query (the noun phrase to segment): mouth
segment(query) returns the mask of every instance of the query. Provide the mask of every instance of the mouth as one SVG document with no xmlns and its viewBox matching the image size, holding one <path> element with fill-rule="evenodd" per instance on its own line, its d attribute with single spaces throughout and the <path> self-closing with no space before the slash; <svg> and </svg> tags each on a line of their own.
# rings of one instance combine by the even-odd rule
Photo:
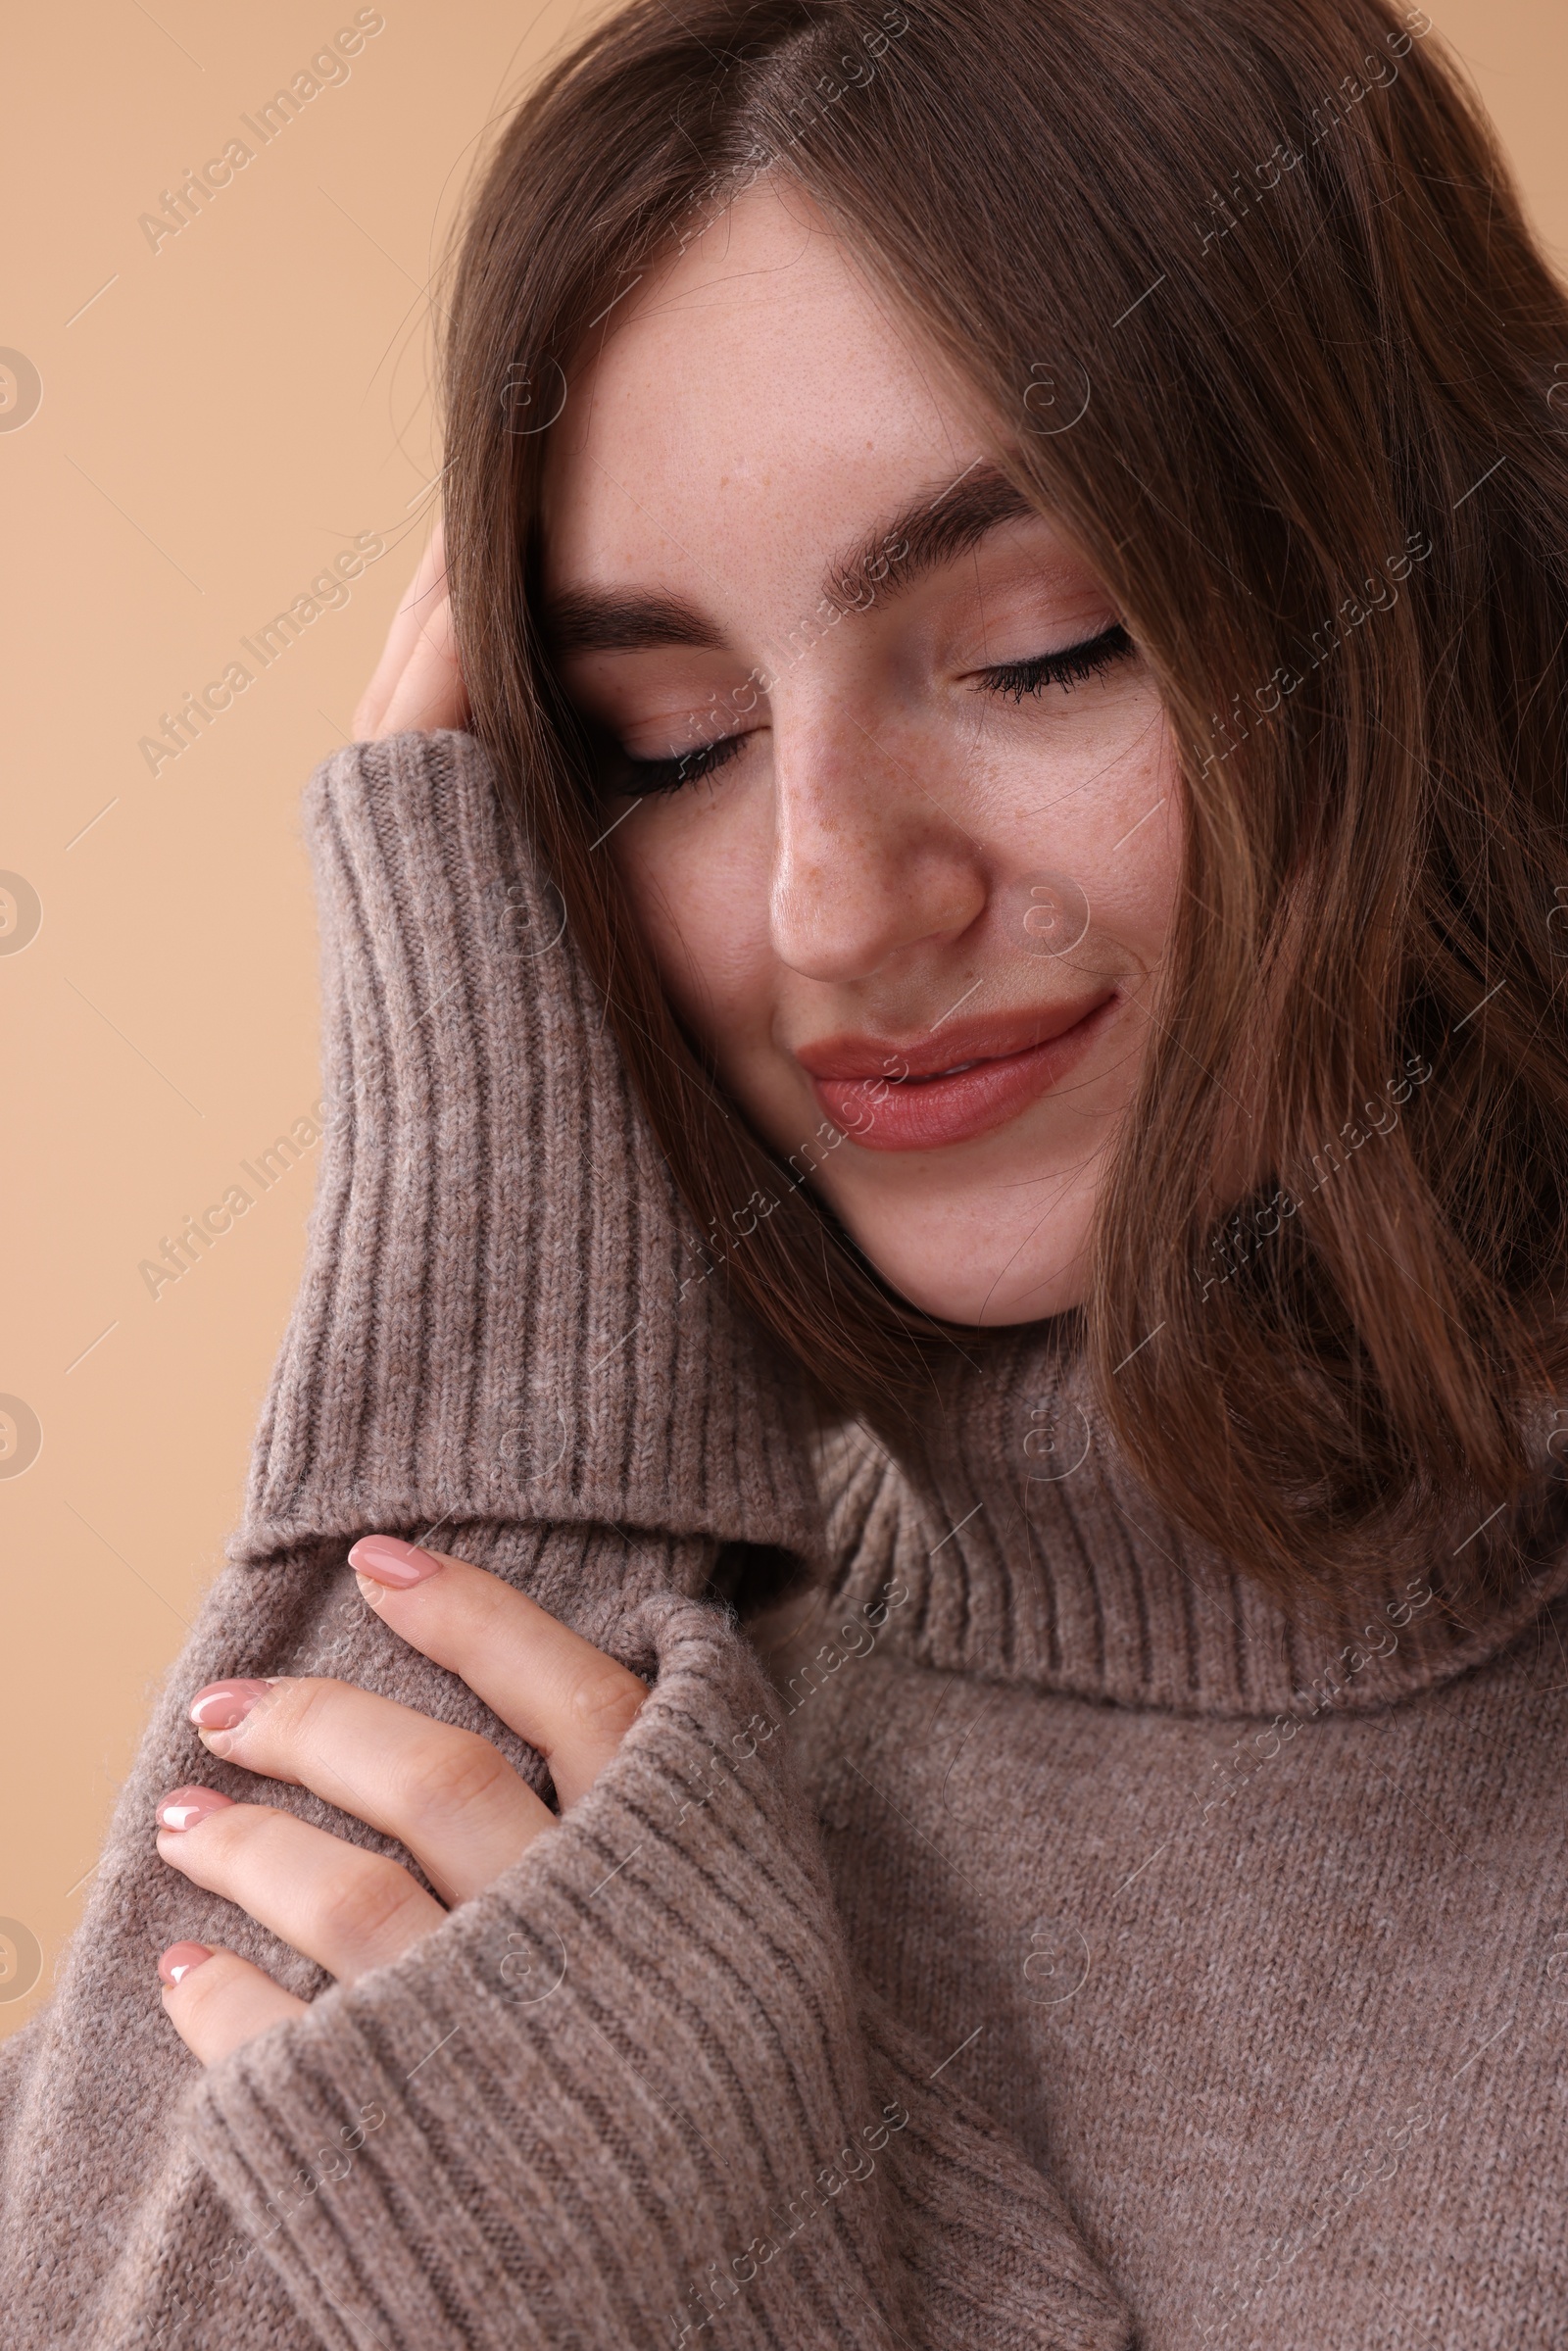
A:
<svg viewBox="0 0 1568 2351">
<path fill-rule="evenodd" d="M 828 1119 L 864 1150 L 928 1151 L 991 1133 L 1005 1125 L 1068 1075 L 1113 1018 L 1120 993 L 1113 989 L 1071 1004 L 992 1017 L 901 1044 L 892 1039 L 846 1035 L 800 1048 L 796 1053 Z"/>
</svg>

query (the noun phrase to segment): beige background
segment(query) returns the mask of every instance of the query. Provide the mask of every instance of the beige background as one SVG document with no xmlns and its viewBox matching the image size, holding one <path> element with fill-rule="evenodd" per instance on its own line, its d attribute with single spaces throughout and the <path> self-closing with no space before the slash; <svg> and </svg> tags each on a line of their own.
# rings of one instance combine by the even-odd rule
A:
<svg viewBox="0 0 1568 2351">
<path fill-rule="evenodd" d="M 36 1415 L 42 1446 L 24 1473 L 0 1476 L 0 1921 L 21 1922 L 42 1952 L 29 1989 L 0 1923 L 0 2033 L 45 1998 L 154 1690 L 179 1646 L 238 1509 L 250 1435 L 297 1280 L 316 1154 L 310 1147 L 264 1193 L 241 1169 L 308 1115 L 318 1090 L 314 916 L 294 810 L 306 774 L 340 740 L 423 538 L 439 456 L 429 393 L 429 275 L 485 129 L 588 9 L 564 0 L 534 10 L 481 0 L 386 0 L 383 27 L 266 148 L 242 123 L 357 15 L 334 0 L 275 0 L 265 12 L 199 0 L 86 0 L 12 31 L 0 160 L 10 236 L 0 344 L 33 363 L 43 395 L 28 422 L 0 432 L 7 691 L 0 873 L 21 874 L 41 906 L 41 927 L 23 949 L 1 899 L 0 1013 L 7 1041 L 1 1391 Z M 1433 0 L 1438 24 L 1472 66 L 1547 240 L 1568 260 L 1568 14 L 1557 0 Z M 151 772 L 138 741 L 235 660 L 254 633 L 364 533 L 387 548 L 179 757 Z M 153 251 L 138 218 L 234 136 L 259 151 L 204 212 Z M 237 1183 L 255 1202 L 178 1280 L 151 1293 L 139 1265 Z M 0 357 L 0 426 L 28 391 Z"/>
</svg>

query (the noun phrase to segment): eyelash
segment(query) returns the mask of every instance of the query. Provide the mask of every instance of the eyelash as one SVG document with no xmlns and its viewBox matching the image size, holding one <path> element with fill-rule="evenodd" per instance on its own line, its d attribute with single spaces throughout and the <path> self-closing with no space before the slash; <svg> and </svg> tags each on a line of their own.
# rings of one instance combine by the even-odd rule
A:
<svg viewBox="0 0 1568 2351">
<path fill-rule="evenodd" d="M 987 692 L 1011 696 L 1019 706 L 1025 695 L 1037 695 L 1053 684 L 1067 689 L 1102 673 L 1133 651 L 1132 641 L 1122 624 L 1115 623 L 1096 637 L 1058 651 L 982 671 Z M 717 771 L 736 756 L 747 737 L 736 734 L 697 748 L 676 758 L 646 761 L 622 755 L 621 788 L 641 797 L 675 791 Z"/>
<path fill-rule="evenodd" d="M 1057 684 L 1066 689 L 1102 673 L 1133 651 L 1132 640 L 1119 621 L 1094 638 L 1053 653 L 998 666 L 984 672 L 987 691 L 1010 695 L 1019 704 L 1025 694 L 1039 694 L 1047 685 Z"/>
<path fill-rule="evenodd" d="M 622 754 L 620 789 L 640 798 L 678 790 L 716 771 L 736 756 L 746 737 L 738 734 L 702 745 L 676 758 L 654 760 L 636 759 Z"/>
</svg>

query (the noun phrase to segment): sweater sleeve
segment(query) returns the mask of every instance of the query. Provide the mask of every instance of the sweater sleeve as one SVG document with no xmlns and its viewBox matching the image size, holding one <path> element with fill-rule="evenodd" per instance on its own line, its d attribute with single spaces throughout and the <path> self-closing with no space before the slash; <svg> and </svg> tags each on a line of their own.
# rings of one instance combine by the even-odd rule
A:
<svg viewBox="0 0 1568 2351">
<path fill-rule="evenodd" d="M 196 2146 L 235 2223 L 265 2239 L 299 2307 L 333 2344 L 377 2336 L 391 2344 L 666 2345 L 826 2346 L 1106 2346 L 1126 2340 L 1118 2314 L 1045 2180 L 932 2076 L 935 2061 L 856 1993 L 814 1837 L 781 1755 L 759 1668 L 717 1612 L 665 1594 L 641 1609 L 659 1658 L 657 1690 L 620 1752 L 564 1828 L 413 1951 L 214 2069 L 195 2105 Z M 374 2122 L 350 2166 L 333 2154 Z"/>
<path fill-rule="evenodd" d="M 319 769 L 305 803 L 323 918 L 328 1125 L 302 1288 L 262 1417 L 243 1522 L 123 1788 L 89 1908 L 47 2009 L 0 2079 L 6 2126 L 3 2287 L 13 2340 L 182 2351 L 552 2346 L 832 2346 L 1113 2351 L 1128 2324 L 1050 2180 L 936 2075 L 937 2060 L 872 1999 L 849 1961 L 820 1851 L 760 1665 L 714 1590 L 737 1543 L 817 1560 L 821 1537 L 799 1384 L 721 1294 L 612 1051 L 555 892 L 512 831 L 473 740 L 443 733 L 353 747 Z M 344 1554 L 368 1528 L 422 1537 L 500 1572 L 653 1682 L 652 1696 L 597 1785 L 497 1881 L 394 1962 L 342 1985 L 157 1859 L 151 1810 L 166 1788 L 194 1777 L 254 1797 L 255 1780 L 206 1755 L 183 1717 L 190 1690 L 220 1673 L 333 1673 L 487 1735 L 542 1789 L 543 1764 L 461 1684 L 401 1644 L 359 1598 Z M 204 2073 L 162 2017 L 151 1966 L 161 1945 L 187 1935 L 251 1956 L 312 2005 Z M 402 1848 L 301 1789 L 269 1785 L 266 1798 L 412 1866 Z"/>
</svg>

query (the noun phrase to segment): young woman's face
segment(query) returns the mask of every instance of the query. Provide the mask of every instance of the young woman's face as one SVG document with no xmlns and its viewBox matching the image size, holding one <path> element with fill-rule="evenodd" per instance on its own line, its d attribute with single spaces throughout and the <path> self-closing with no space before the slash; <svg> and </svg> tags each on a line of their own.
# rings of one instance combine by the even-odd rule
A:
<svg viewBox="0 0 1568 2351">
<path fill-rule="evenodd" d="M 1093 1209 L 1147 1046 L 1150 1002 L 1172 912 L 1181 836 L 1177 771 L 1160 698 L 1102 587 L 1057 527 L 1021 508 L 991 468 L 981 427 L 799 191 L 758 183 L 633 300 L 551 431 L 544 503 L 545 593 L 564 686 L 607 744 L 603 848 L 620 867 L 670 997 L 760 1134 L 813 1183 L 894 1288 L 926 1311 L 973 1325 L 1033 1320 L 1079 1302 Z"/>
</svg>

